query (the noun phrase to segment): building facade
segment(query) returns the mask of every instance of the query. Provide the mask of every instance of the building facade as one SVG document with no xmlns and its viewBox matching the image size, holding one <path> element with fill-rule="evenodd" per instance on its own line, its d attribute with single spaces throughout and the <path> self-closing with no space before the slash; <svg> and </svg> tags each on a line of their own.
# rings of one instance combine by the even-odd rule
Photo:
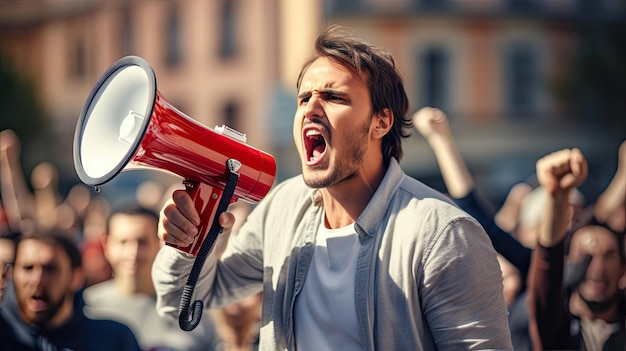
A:
<svg viewBox="0 0 626 351">
<path fill-rule="evenodd" d="M 344 24 L 357 34 L 392 51 L 403 74 L 413 111 L 423 106 L 435 106 L 447 111 L 464 156 L 481 182 L 488 183 L 494 197 L 500 197 L 523 174 L 532 175 L 536 158 L 562 147 L 580 147 L 590 154 L 613 155 L 617 149 L 611 150 L 622 131 L 610 136 L 611 126 L 572 118 L 572 107 L 559 99 L 555 88 L 569 73 L 568 68 L 579 50 L 581 23 L 593 13 L 608 22 L 624 16 L 624 5 L 620 1 L 554 0 L 322 0 L 29 0 L 13 1 L 1 0 L 0 5 L 0 48 L 14 63 L 18 70 L 34 82 L 38 93 L 54 123 L 51 132 L 59 139 L 55 154 L 66 177 L 73 177 L 71 147 L 76 120 L 92 87 L 103 72 L 116 60 L 127 55 L 138 55 L 147 60 L 155 71 L 158 89 L 166 99 L 188 116 L 210 127 L 225 124 L 246 134 L 249 144 L 274 154 L 278 158 L 278 179 L 296 174 L 300 166 L 292 144 L 291 123 L 295 109 L 295 82 L 302 62 L 311 53 L 313 41 L 321 29 L 330 24 Z M 433 155 L 420 137 L 414 134 L 405 145 L 406 155 L 401 164 L 408 173 L 418 178 L 436 177 L 438 172 Z"/>
</svg>

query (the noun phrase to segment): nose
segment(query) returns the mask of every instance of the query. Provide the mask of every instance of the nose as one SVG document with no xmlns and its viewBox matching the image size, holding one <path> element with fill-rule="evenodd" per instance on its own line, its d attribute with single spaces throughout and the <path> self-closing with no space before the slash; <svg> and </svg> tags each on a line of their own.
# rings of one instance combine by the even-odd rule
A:
<svg viewBox="0 0 626 351">
<path fill-rule="evenodd" d="M 45 271 L 43 267 L 37 266 L 33 268 L 28 277 L 31 283 L 35 285 L 39 285 L 43 283 L 45 279 Z"/>
<path fill-rule="evenodd" d="M 125 243 L 124 248 L 125 257 L 130 260 L 136 260 L 138 256 L 139 252 L 139 249 L 140 245 L 138 241 L 127 241 L 129 242 Z"/>
<path fill-rule="evenodd" d="M 304 108 L 304 117 L 309 119 L 316 118 L 323 116 L 322 97 L 318 91 L 313 92 Z"/>
<path fill-rule="evenodd" d="M 587 275 L 590 277 L 601 277 L 604 265 L 603 259 L 601 257 L 593 256 L 592 256 L 591 260 L 587 268 Z"/>
</svg>

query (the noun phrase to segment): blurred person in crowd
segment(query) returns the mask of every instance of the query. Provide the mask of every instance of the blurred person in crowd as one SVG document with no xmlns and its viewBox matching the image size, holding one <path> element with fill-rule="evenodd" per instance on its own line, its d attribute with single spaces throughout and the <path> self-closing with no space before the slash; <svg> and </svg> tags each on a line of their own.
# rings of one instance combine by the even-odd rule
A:
<svg viewBox="0 0 626 351">
<path fill-rule="evenodd" d="M 87 318 L 76 304 L 76 294 L 82 286 L 81 257 L 78 248 L 72 240 L 75 234 L 54 230 L 49 231 L 37 231 L 21 237 L 17 242 L 11 282 L 7 287 L 0 313 L 0 350 L 107 350 L 140 350 L 138 343 L 130 329 L 121 323 L 105 320 L 92 320 Z"/>
<path fill-rule="evenodd" d="M 84 287 L 86 288 L 101 282 L 107 281 L 112 278 L 113 272 L 110 264 L 105 257 L 103 245 L 101 241 L 87 240 L 83 240 L 80 245 L 80 249 L 83 262 L 83 269 L 85 278 Z"/>
<path fill-rule="evenodd" d="M 182 331 L 175 321 L 158 315 L 156 309 L 156 296 L 150 273 L 153 261 L 161 245 L 157 236 L 158 214 L 152 210 L 133 204 L 126 204 L 113 211 L 108 221 L 108 228 L 103 240 L 104 253 L 113 270 L 113 278 L 86 288 L 83 294 L 86 314 L 92 318 L 101 318 L 115 320 L 128 325 L 136 336 L 143 350 L 162 350 L 197 351 L 214 349 L 218 342 L 213 320 L 209 317 L 203 318 L 199 327 L 190 332 Z"/>
<path fill-rule="evenodd" d="M 38 228 L 47 229 L 57 227 L 58 222 L 57 213 L 57 207 L 61 202 L 61 196 L 58 191 L 59 178 L 58 169 L 52 164 L 48 162 L 39 162 L 32 171 L 30 179 L 32 184 L 35 203 L 35 215 Z"/>
<path fill-rule="evenodd" d="M 624 140 L 618 148 L 618 164 L 617 169 L 612 179 L 607 187 L 600 195 L 593 205 L 593 215 L 599 221 L 607 224 L 613 231 L 621 232 L 626 230 L 626 140 Z"/>
<path fill-rule="evenodd" d="M 58 228 L 66 229 L 71 232 L 78 227 L 78 215 L 73 206 L 75 196 L 74 192 L 68 195 L 72 203 L 63 200 L 59 190 L 59 175 L 56 166 L 48 162 L 39 162 L 31 173 L 30 182 L 34 191 L 30 191 L 27 180 L 23 172 L 20 162 L 20 144 L 18 136 L 11 130 L 3 130 L 0 134 L 0 191 L 8 222 L 12 231 L 17 231 L 27 234 L 31 231 L 43 229 Z"/>
<path fill-rule="evenodd" d="M 10 129 L 0 131 L 0 193 L 3 207 L 9 229 L 15 232 L 27 233 L 35 229 L 35 202 L 33 194 L 30 191 L 25 178 L 20 161 L 20 141 L 17 135 Z"/>
<path fill-rule="evenodd" d="M 319 36 L 315 44 L 316 54 L 304 64 L 297 83 L 298 97 L 293 129 L 295 142 L 302 162 L 302 174 L 279 184 L 254 208 L 236 235 L 231 237 L 222 256 L 209 255 L 196 287 L 204 296 L 199 296 L 209 308 L 222 307 L 263 291 L 263 309 L 259 348 L 267 350 L 292 349 L 390 350 L 395 349 L 429 350 L 438 349 L 512 349 L 500 273 L 494 249 L 482 227 L 473 219 L 453 205 L 450 199 L 403 173 L 398 163 L 402 155 L 402 138 L 407 137 L 411 122 L 407 115 L 408 103 L 401 76 L 389 51 L 344 34 L 337 27 L 330 27 Z M 178 317 L 179 300 L 194 258 L 165 244 L 153 265 L 153 277 L 157 290 L 160 312 Z M 173 193 L 171 201 L 163 207 L 159 237 L 175 245 L 187 246 L 197 234 L 198 214 L 188 194 L 181 190 Z M 225 212 L 218 218 L 225 232 L 230 232 L 234 221 L 232 214 Z"/>
<path fill-rule="evenodd" d="M 542 221 L 546 198 L 546 191 L 541 185 L 537 185 L 522 200 L 517 227 L 515 228 L 514 235 L 524 246 L 531 248 L 535 247 L 539 233 Z M 577 188 L 573 188 L 569 195 L 569 217 L 568 222 L 570 227 L 579 214 L 583 211 L 585 203 L 585 197 Z"/>
<path fill-rule="evenodd" d="M 63 202 L 74 212 L 77 218 L 77 227 L 82 229 L 82 223 L 87 213 L 92 197 L 91 193 L 92 189 L 83 184 L 79 183 L 72 186 L 68 192 Z"/>
<path fill-rule="evenodd" d="M 58 190 L 58 173 L 54 165 L 43 161 L 37 165 L 31 174 L 31 182 L 33 186 L 34 192 L 30 191 L 19 160 L 20 152 L 19 138 L 10 130 L 3 130 L 0 134 L 0 192 L 10 230 L 22 232 L 26 234 L 37 229 L 57 228 L 76 233 L 83 256 L 83 271 L 86 286 L 111 278 L 111 270 L 103 255 L 101 245 L 101 237 L 104 233 L 109 209 L 108 202 L 102 197 L 91 198 L 88 192 L 88 188 L 83 185 L 76 185 L 71 188 L 64 200 Z"/>
<path fill-rule="evenodd" d="M 83 258 L 83 268 L 85 279 L 85 287 L 109 280 L 112 276 L 112 269 L 104 254 L 103 243 L 107 230 L 107 221 L 110 214 L 110 205 L 109 201 L 102 197 L 92 197 L 88 204 L 81 222 L 82 239 L 80 247 Z"/>
<path fill-rule="evenodd" d="M 626 271 L 623 244 L 624 232 L 617 232 L 596 219 L 570 226 L 571 209 L 568 203 L 571 190 L 585 181 L 588 171 L 587 161 L 579 149 L 563 149 L 545 156 L 536 162 L 536 171 L 538 182 L 545 190 L 545 204 L 542 223 L 536 247 L 533 254 L 529 279 L 529 297 L 530 329 L 535 349 L 626 350 L 626 338 L 623 290 L 618 286 Z"/>
<path fill-rule="evenodd" d="M 518 182 L 510 188 L 502 205 L 497 211 L 494 217 L 494 223 L 507 233 L 514 233 L 519 221 L 522 203 L 527 194 L 534 188 L 526 182 Z"/>
</svg>

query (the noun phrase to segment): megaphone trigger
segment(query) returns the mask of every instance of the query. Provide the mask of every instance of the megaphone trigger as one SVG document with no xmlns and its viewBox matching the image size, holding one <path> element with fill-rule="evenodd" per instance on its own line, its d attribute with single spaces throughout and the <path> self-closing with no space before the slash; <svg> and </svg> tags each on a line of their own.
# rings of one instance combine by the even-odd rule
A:
<svg viewBox="0 0 626 351">
<path fill-rule="evenodd" d="M 228 181 L 223 189 L 201 182 L 195 180 L 187 179 L 183 181 L 186 191 L 191 198 L 197 211 L 200 215 L 201 220 L 201 224 L 197 227 L 199 235 L 194 239 L 193 243 L 186 247 L 182 247 L 167 243 L 166 244 L 174 247 L 193 256 L 197 255 L 208 231 L 213 222 L 218 220 L 219 215 L 217 203 L 225 198 L 228 200 L 227 206 L 237 201 L 237 198 L 233 194 L 237 184 L 238 176 L 237 172 L 241 166 L 241 162 L 232 158 L 227 160 L 226 165 L 226 169 L 228 172 Z M 228 188 L 233 186 L 233 190 Z M 228 196 L 228 192 L 233 192 Z"/>
</svg>

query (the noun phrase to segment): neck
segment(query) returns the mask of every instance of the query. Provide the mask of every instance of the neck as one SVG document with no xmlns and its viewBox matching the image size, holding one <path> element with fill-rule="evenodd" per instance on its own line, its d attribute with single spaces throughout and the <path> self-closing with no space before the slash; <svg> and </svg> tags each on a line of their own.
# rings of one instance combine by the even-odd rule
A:
<svg viewBox="0 0 626 351">
<path fill-rule="evenodd" d="M 340 228 L 354 223 L 366 207 L 380 184 L 385 174 L 386 170 L 382 165 L 369 174 L 362 172 L 358 173 L 352 178 L 344 180 L 337 184 L 321 189 L 321 192 L 325 214 L 325 225 L 330 229 Z"/>
<path fill-rule="evenodd" d="M 135 279 L 131 277 L 122 278 L 122 277 L 115 278 L 115 284 L 120 291 L 124 294 L 128 295 L 139 294 L 144 294 L 152 296 L 156 294 L 151 279 Z"/>
</svg>

